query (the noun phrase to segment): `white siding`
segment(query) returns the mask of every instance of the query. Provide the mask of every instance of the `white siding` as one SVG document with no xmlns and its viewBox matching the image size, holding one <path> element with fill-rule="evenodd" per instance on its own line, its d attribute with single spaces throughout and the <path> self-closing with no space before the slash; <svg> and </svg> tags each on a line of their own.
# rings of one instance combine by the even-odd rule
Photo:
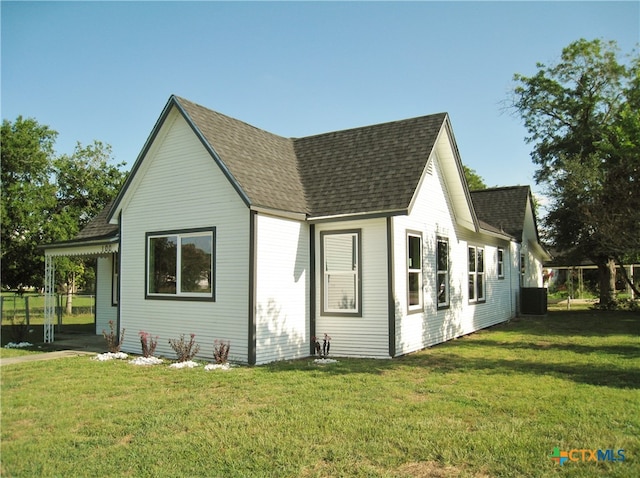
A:
<svg viewBox="0 0 640 478">
<path fill-rule="evenodd" d="M 101 335 L 103 330 L 109 331 L 109 325 L 108 323 L 111 319 L 116 325 L 117 321 L 117 307 L 113 304 L 112 297 L 113 273 L 113 255 L 108 256 L 102 256 L 97 258 L 97 270 L 96 274 L 97 278 L 96 297 L 96 334 Z"/>
<path fill-rule="evenodd" d="M 316 310 L 316 335 L 321 338 L 327 333 L 331 338 L 331 355 L 342 356 L 389 358 L 388 335 L 388 300 L 386 218 L 365 220 L 324 223 L 316 225 Z M 362 285 L 362 317 L 347 317 L 328 314 L 322 315 L 321 310 L 322 297 L 321 293 L 322 269 L 320 258 L 320 233 L 324 231 L 336 231 L 361 229 L 362 264 L 360 264 Z"/>
<path fill-rule="evenodd" d="M 400 355 L 421 349 L 508 319 L 515 314 L 515 306 L 511 293 L 510 247 L 509 243 L 465 229 L 456 224 L 454 211 L 446 187 L 438 157 L 435 153 L 432 157 L 434 163 L 430 174 L 425 174 L 412 210 L 409 216 L 393 217 L 393 240 L 396 323 L 396 354 Z M 423 238 L 423 311 L 408 313 L 407 296 L 407 235 L 408 231 L 420 231 Z M 484 247 L 486 292 L 486 302 L 475 304 L 468 301 L 468 278 L 467 249 L 469 245 Z M 437 237 L 447 238 L 449 245 L 449 259 L 450 285 L 449 307 L 437 309 L 437 286 L 436 257 Z M 497 250 L 499 246 L 505 249 L 505 279 L 497 279 Z"/>
<path fill-rule="evenodd" d="M 256 229 L 257 238 L 256 263 L 256 363 L 261 364 L 278 360 L 298 358 L 309 355 L 309 309 L 307 305 L 309 297 L 309 240 L 308 225 L 303 222 L 262 215 L 258 215 Z"/>
<path fill-rule="evenodd" d="M 522 285 L 524 287 L 543 287 L 543 282 L 542 260 L 538 249 L 537 237 L 533 215 L 533 211 L 529 202 L 527 202 L 523 232 L 522 243 L 522 252 L 525 257 L 525 273 Z"/>
<path fill-rule="evenodd" d="M 247 361 L 248 342 L 249 212 L 246 206 L 182 117 L 174 111 L 168 117 L 137 174 L 133 188 L 126 192 L 122 216 L 121 243 L 122 276 L 121 281 L 121 327 L 126 328 L 123 351 L 140 353 L 138 331 L 145 331 L 160 337 L 156 354 L 176 358 L 167 340 L 194 333 L 201 348 L 199 357 L 212 359 L 213 343 L 215 339 L 231 340 L 230 359 L 243 362 Z M 145 232 L 188 229 L 212 226 L 216 227 L 215 248 L 215 302 L 206 302 L 175 300 L 145 300 Z"/>
</svg>

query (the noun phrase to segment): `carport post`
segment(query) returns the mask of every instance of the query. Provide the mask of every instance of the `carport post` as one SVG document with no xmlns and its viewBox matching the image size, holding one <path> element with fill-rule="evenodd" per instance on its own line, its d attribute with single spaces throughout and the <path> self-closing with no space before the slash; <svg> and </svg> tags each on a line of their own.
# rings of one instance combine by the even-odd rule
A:
<svg viewBox="0 0 640 478">
<path fill-rule="evenodd" d="M 53 322 L 56 308 L 55 279 L 55 260 L 53 256 L 45 253 L 45 295 L 44 300 L 45 304 L 44 317 L 44 342 L 49 343 L 53 342 L 54 338 Z"/>
</svg>

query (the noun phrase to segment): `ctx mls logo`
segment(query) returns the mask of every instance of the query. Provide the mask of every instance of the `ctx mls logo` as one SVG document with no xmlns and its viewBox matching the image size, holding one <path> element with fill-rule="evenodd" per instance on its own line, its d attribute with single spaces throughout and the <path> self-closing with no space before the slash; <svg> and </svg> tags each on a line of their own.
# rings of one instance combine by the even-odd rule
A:
<svg viewBox="0 0 640 478">
<path fill-rule="evenodd" d="M 591 461 L 595 462 L 610 461 L 614 462 L 625 460 L 625 449 L 620 449 L 616 451 L 612 449 L 601 450 L 603 449 L 574 449 L 567 451 L 562 451 L 557 447 L 555 447 L 552 454 L 548 456 L 561 466 L 568 461 L 576 462 L 581 461 Z"/>
</svg>

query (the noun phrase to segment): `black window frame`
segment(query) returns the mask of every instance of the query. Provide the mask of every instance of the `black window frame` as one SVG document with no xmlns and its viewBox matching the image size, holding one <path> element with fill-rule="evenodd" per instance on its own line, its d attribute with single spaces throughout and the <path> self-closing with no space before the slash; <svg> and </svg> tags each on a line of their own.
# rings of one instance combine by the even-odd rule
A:
<svg viewBox="0 0 640 478">
<path fill-rule="evenodd" d="M 145 236 L 145 300 L 168 300 L 216 302 L 216 226 L 205 227 L 186 229 L 181 229 L 147 232 Z M 176 294 L 149 293 L 150 279 L 149 275 L 150 259 L 149 255 L 150 253 L 149 247 L 151 238 L 175 236 L 178 237 L 178 244 L 183 236 L 197 235 L 201 233 L 207 233 L 211 234 L 212 247 L 211 256 L 211 290 L 210 294 L 200 293 L 185 293 L 179 292 L 178 284 L 176 284 Z M 176 253 L 181 254 L 179 246 Z"/>
<path fill-rule="evenodd" d="M 321 315 L 335 317 L 362 317 L 363 298 L 362 293 L 362 229 L 346 229 L 344 230 L 328 230 L 320 232 L 320 263 L 321 265 L 320 274 L 321 296 L 320 294 L 321 306 Z M 355 289 L 356 297 L 356 305 L 355 309 L 332 309 L 328 307 L 327 298 L 328 289 L 327 291 L 326 281 L 328 273 L 326 267 L 326 260 L 325 241 L 328 236 L 335 236 L 338 235 L 350 235 L 355 236 L 355 243 L 357 251 L 352 251 L 352 260 L 355 264 L 355 275 L 356 285 Z"/>
</svg>

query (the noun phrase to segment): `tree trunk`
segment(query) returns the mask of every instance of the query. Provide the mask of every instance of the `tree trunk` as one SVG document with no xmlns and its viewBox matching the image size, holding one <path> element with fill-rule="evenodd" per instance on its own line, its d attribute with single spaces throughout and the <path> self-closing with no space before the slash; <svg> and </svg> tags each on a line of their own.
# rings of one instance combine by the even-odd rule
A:
<svg viewBox="0 0 640 478">
<path fill-rule="evenodd" d="M 599 284 L 600 294 L 599 303 L 600 307 L 610 309 L 615 303 L 615 291 L 616 265 L 615 260 L 611 258 L 607 258 L 604 262 L 600 262 L 597 264 L 599 273 Z"/>
</svg>

